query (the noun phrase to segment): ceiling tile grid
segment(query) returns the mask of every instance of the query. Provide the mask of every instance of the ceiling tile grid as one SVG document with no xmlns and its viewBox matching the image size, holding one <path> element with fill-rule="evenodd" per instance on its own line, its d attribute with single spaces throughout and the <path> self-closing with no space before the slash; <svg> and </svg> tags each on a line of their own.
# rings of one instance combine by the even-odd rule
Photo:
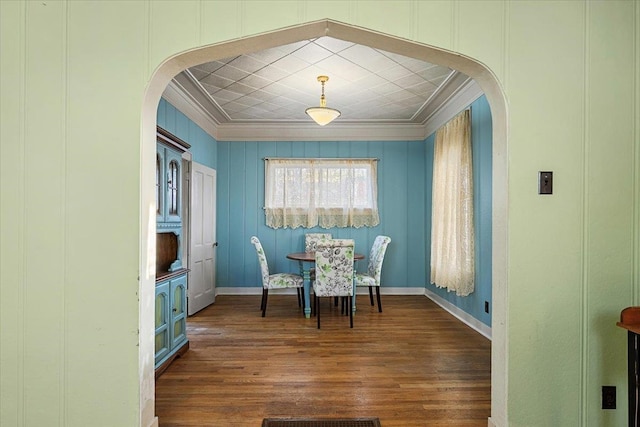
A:
<svg viewBox="0 0 640 427">
<path fill-rule="evenodd" d="M 212 101 L 229 122 L 260 121 L 296 121 L 307 122 L 311 120 L 304 112 L 306 108 L 320 105 L 321 84 L 316 80 L 319 75 L 330 76 L 325 88 L 327 106 L 342 111 L 341 121 L 412 121 L 425 107 L 429 100 L 454 72 L 449 68 L 373 48 L 325 36 L 316 39 L 308 40 L 197 65 L 185 71 L 191 79 L 197 81 L 201 89 Z"/>
</svg>

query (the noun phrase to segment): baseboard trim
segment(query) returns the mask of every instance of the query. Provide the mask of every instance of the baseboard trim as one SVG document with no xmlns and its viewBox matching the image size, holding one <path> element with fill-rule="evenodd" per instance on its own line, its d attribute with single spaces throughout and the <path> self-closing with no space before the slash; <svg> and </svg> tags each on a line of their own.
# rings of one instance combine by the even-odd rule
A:
<svg viewBox="0 0 640 427">
<path fill-rule="evenodd" d="M 216 287 L 216 295 L 262 295 L 262 287 Z M 381 295 L 424 295 L 424 287 L 383 287 L 381 289 Z M 269 291 L 269 295 L 276 294 L 288 294 L 295 295 L 296 291 L 290 288 L 288 289 L 274 289 Z M 357 295 L 368 294 L 368 288 L 358 287 L 356 293 Z"/>
<path fill-rule="evenodd" d="M 494 423 L 491 417 L 489 417 L 488 420 L 488 427 L 497 427 L 497 424 Z"/>
<path fill-rule="evenodd" d="M 154 419 L 146 426 L 149 427 L 159 427 L 159 422 L 158 417 L 154 417 Z"/>
<path fill-rule="evenodd" d="M 446 311 L 448 312 L 474 330 L 490 340 L 492 339 L 491 334 L 491 328 L 473 317 L 453 304 L 431 291 L 425 288 L 424 291 L 425 296 L 430 299 Z"/>
</svg>

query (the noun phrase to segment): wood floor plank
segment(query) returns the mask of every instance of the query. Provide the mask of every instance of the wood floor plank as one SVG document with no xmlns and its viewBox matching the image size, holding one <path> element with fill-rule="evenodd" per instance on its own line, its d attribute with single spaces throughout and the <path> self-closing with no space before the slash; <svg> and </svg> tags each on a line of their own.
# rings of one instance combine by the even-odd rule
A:
<svg viewBox="0 0 640 427">
<path fill-rule="evenodd" d="M 189 318 L 187 330 L 191 349 L 182 357 L 177 359 L 156 381 L 156 412 L 162 427 L 185 426 L 260 426 L 263 418 L 294 417 L 379 417 L 383 427 L 454 426 L 458 427 L 485 426 L 490 415 L 490 341 L 460 322 L 424 296 L 383 296 L 383 314 L 368 304 L 368 298 L 359 298 L 353 329 L 349 329 L 349 319 L 327 300 L 321 306 L 321 330 L 316 329 L 316 318 L 303 318 L 294 295 L 270 295 L 265 319 L 260 316 L 260 296 L 218 296 L 215 304 Z"/>
</svg>

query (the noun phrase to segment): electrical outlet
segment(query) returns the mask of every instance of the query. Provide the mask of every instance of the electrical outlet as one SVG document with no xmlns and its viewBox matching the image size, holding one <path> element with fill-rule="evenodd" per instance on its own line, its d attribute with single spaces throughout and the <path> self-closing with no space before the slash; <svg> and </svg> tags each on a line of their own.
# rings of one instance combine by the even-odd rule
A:
<svg viewBox="0 0 640 427">
<path fill-rule="evenodd" d="M 490 302 L 486 301 L 484 303 L 484 309 L 485 313 L 489 313 L 489 303 Z"/>
<path fill-rule="evenodd" d="M 538 194 L 553 194 L 553 171 L 539 171 L 539 185 Z"/>
<path fill-rule="evenodd" d="M 602 386 L 602 409 L 616 409 L 616 386 Z"/>
</svg>

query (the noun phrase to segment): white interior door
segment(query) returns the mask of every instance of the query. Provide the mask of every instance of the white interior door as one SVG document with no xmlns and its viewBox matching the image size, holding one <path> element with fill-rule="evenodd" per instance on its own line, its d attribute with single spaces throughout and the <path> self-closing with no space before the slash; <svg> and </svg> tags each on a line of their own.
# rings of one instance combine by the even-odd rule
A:
<svg viewBox="0 0 640 427">
<path fill-rule="evenodd" d="M 216 238 L 216 171 L 198 163 L 192 162 L 190 183 L 191 187 L 190 202 L 191 206 L 190 215 L 190 244 L 188 294 L 188 314 L 191 315 L 213 303 L 215 299 L 215 259 L 217 243 Z"/>
</svg>

